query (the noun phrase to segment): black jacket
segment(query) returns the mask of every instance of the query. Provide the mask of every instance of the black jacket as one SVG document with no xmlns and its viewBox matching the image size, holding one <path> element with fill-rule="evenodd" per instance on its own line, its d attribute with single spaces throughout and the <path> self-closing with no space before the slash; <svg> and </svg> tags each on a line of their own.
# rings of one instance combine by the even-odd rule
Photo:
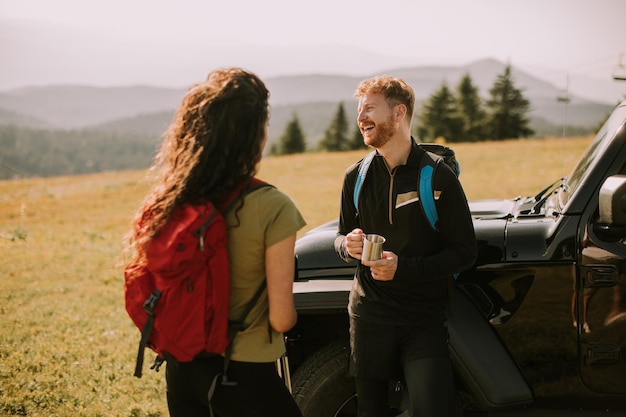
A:
<svg viewBox="0 0 626 417">
<path fill-rule="evenodd" d="M 353 316 L 364 320 L 395 324 L 427 324 L 446 320 L 449 281 L 453 275 L 472 266 L 476 257 L 476 242 L 471 216 L 465 195 L 457 177 L 445 164 L 440 163 L 435 173 L 434 191 L 442 191 L 436 203 L 440 226 L 439 231 L 433 231 L 423 214 L 418 199 L 418 177 L 424 151 L 414 142 L 406 165 L 398 166 L 390 173 L 382 156 L 377 155 L 371 163 L 360 194 L 358 217 L 353 201 L 354 186 L 361 161 L 348 168 L 344 178 L 336 250 L 344 258 L 343 237 L 355 228 L 360 228 L 366 233 L 375 233 L 386 237 L 384 249 L 398 254 L 398 268 L 392 281 L 383 282 L 373 280 L 368 268 L 359 263 L 354 284 L 350 296 L 349 313 Z"/>
</svg>

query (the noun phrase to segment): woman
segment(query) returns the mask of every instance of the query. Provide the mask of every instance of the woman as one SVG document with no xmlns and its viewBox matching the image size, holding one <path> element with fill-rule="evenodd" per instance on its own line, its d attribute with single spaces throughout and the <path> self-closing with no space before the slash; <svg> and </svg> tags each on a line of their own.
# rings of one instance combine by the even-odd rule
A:
<svg viewBox="0 0 626 417">
<path fill-rule="evenodd" d="M 252 309 L 245 320 L 246 329 L 237 334 L 232 345 L 232 354 L 228 369 L 228 380 L 235 384 L 217 384 L 209 406 L 208 392 L 214 376 L 223 371 L 223 358 L 219 356 L 197 358 L 187 363 L 168 363 L 166 373 L 168 407 L 171 417 L 208 416 L 213 412 L 221 417 L 262 416 L 301 416 L 299 409 L 276 371 L 275 361 L 285 352 L 283 333 L 294 326 L 297 319 L 292 292 L 294 269 L 294 249 L 296 232 L 306 224 L 292 201 L 274 187 L 261 187 L 240 196 L 233 209 L 225 213 L 228 229 L 231 287 L 229 319 L 238 320 L 258 289 L 266 280 L 267 290 Z M 167 132 L 153 168 L 158 172 L 155 185 L 137 216 L 137 220 L 149 218 L 133 234 L 131 241 L 141 257 L 141 250 L 162 228 L 175 208 L 207 201 L 218 202 L 243 185 L 250 183 L 255 173 L 267 140 L 267 128 L 269 116 L 268 91 L 264 84 L 256 75 L 238 68 L 211 71 L 204 83 L 192 86 L 182 101 Z"/>
</svg>

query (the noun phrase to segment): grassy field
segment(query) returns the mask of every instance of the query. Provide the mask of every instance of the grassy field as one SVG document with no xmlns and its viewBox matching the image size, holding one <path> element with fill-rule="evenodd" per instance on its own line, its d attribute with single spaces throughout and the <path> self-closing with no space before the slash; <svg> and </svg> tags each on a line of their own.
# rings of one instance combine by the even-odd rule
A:
<svg viewBox="0 0 626 417">
<path fill-rule="evenodd" d="M 98 416 L 149 417 L 166 416 L 163 375 L 145 369 L 142 380 L 132 377 L 139 334 L 124 311 L 122 288 L 123 238 L 129 227 L 131 217 L 148 188 L 146 172 L 99 173 L 91 176 L 0 181 L 0 416 Z M 558 178 L 568 175 L 591 138 L 565 138 L 454 145 L 462 169 L 461 180 L 469 199 L 504 198 L 534 194 Z M 265 158 L 258 176 L 275 185 L 291 196 L 309 223 L 302 233 L 337 216 L 342 178 L 346 168 L 366 153 L 365 151 L 330 154 L 310 154 Z"/>
</svg>

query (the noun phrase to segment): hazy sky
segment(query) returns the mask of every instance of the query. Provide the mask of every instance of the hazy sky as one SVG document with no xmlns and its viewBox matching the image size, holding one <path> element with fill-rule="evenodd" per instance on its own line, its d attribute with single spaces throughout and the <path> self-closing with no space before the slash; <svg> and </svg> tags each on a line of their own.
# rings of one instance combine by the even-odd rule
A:
<svg viewBox="0 0 626 417">
<path fill-rule="evenodd" d="M 0 90 L 30 85 L 71 82 L 98 85 L 158 84 L 180 87 L 196 81 L 213 67 L 241 65 L 264 76 L 317 72 L 363 75 L 399 66 L 460 65 L 482 58 L 494 58 L 524 69 L 534 69 L 608 78 L 621 59 L 626 66 L 626 0 L 319 0 L 306 2 L 290 0 L 0 0 Z M 302 55 L 294 53 L 290 47 L 300 47 Z"/>
</svg>

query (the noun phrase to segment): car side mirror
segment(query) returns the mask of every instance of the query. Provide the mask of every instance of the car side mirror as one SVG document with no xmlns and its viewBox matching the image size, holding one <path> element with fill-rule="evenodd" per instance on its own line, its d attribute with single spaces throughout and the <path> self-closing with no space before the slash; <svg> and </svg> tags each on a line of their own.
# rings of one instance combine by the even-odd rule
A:
<svg viewBox="0 0 626 417">
<path fill-rule="evenodd" d="M 595 226 L 596 231 L 599 235 L 612 240 L 617 240 L 626 238 L 626 175 L 615 175 L 607 178 L 601 187 L 599 194 L 599 216 L 598 221 Z"/>
</svg>

